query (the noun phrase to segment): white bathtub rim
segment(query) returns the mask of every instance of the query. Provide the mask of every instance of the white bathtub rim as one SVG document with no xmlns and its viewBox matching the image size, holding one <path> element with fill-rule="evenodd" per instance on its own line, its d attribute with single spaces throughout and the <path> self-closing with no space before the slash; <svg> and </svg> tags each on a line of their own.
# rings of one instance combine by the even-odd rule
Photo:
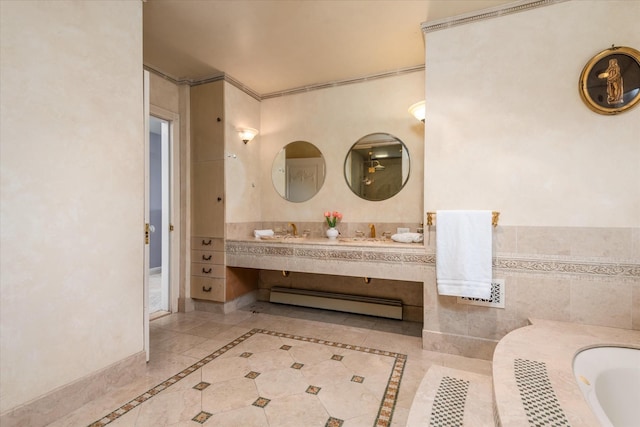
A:
<svg viewBox="0 0 640 427">
<path fill-rule="evenodd" d="M 576 369 L 576 360 L 580 354 L 590 350 L 599 349 L 610 349 L 633 350 L 640 352 L 640 346 L 636 346 L 632 344 L 627 344 L 613 343 L 609 344 L 605 343 L 600 343 L 580 348 L 575 354 L 572 361 L 572 368 L 576 384 L 589 407 L 603 427 L 615 427 L 602 406 L 602 402 L 598 398 L 596 390 L 596 385 L 598 377 L 607 370 L 597 367 L 594 371 L 587 373 L 584 368 L 581 371 L 580 368 Z M 637 366 L 629 364 L 633 369 Z M 588 384 L 583 381 L 588 380 Z"/>
</svg>

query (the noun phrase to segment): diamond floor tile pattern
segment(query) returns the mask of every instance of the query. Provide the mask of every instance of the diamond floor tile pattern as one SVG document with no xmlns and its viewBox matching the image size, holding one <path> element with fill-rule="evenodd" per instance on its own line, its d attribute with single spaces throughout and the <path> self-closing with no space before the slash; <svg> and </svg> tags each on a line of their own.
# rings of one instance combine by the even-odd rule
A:
<svg viewBox="0 0 640 427">
<path fill-rule="evenodd" d="M 295 426 L 306 425 L 342 426 L 345 419 L 372 419 L 375 425 L 384 426 L 389 425 L 397 398 L 397 392 L 404 370 L 406 355 L 359 346 L 259 329 L 253 329 L 237 338 L 98 420 L 92 426 L 115 425 L 119 419 L 125 425 L 167 425 L 188 420 L 207 425 L 220 425 L 226 414 L 234 413 L 236 417 L 253 420 L 259 425 Z M 250 406 L 265 412 L 263 417 L 246 408 Z M 386 378 L 386 383 L 376 382 L 376 377 Z M 369 382 L 379 385 L 372 388 L 364 385 Z M 371 373 L 371 382 L 366 372 Z"/>
</svg>

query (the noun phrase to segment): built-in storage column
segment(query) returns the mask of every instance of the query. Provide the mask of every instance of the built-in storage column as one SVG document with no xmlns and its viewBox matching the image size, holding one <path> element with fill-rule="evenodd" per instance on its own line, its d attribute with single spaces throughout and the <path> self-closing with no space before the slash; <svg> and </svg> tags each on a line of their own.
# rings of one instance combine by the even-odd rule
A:
<svg viewBox="0 0 640 427">
<path fill-rule="evenodd" d="M 191 250 L 191 298 L 204 299 L 220 302 L 224 302 L 226 293 L 225 288 L 225 264 L 224 239 L 219 238 L 201 237 L 192 237 Z"/>
<path fill-rule="evenodd" d="M 191 186 L 191 247 L 192 251 L 191 278 L 191 298 L 225 302 L 226 290 L 224 244 L 225 205 L 224 182 L 224 119 L 223 80 L 192 87 L 190 96 L 191 102 L 192 167 Z"/>
</svg>

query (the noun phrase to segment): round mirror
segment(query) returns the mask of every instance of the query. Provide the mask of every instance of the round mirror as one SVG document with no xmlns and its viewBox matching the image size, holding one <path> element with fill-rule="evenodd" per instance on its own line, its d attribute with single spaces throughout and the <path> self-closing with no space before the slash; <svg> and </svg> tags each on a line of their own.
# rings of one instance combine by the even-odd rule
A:
<svg viewBox="0 0 640 427">
<path fill-rule="evenodd" d="M 406 183 L 409 177 L 410 165 L 410 160 L 407 148 L 401 140 L 394 136 L 386 133 L 372 133 L 358 140 L 351 148 L 345 159 L 344 171 L 347 184 L 355 194 L 366 200 L 379 201 L 387 199 L 398 193 Z"/>
<path fill-rule="evenodd" d="M 277 154 L 272 166 L 272 182 L 277 192 L 285 199 L 291 202 L 303 202 L 309 200 L 319 191 L 323 184 L 325 179 L 325 163 L 323 155 L 315 145 L 305 141 L 296 141 L 288 144 Z"/>
</svg>

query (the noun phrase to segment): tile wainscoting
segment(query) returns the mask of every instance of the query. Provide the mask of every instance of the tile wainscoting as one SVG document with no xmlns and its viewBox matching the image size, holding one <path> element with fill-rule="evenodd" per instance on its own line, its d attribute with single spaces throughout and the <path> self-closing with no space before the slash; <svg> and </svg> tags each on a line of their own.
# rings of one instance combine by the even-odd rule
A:
<svg viewBox="0 0 640 427">
<path fill-rule="evenodd" d="M 342 289 L 359 294 L 365 288 L 349 280 L 349 276 L 368 276 L 388 280 L 384 286 L 398 286 L 410 320 L 424 321 L 423 341 L 424 349 L 490 360 L 497 342 L 510 331 L 526 325 L 530 318 L 640 330 L 640 228 L 630 228 L 498 226 L 494 233 L 494 278 L 505 279 L 505 309 L 459 304 L 457 298 L 437 295 L 435 273 L 435 239 L 437 225 L 425 229 L 425 246 L 411 246 L 410 250 L 370 245 L 355 249 L 343 245 L 292 249 L 280 243 L 252 245 L 253 249 L 231 242 L 230 256 L 242 258 L 243 266 L 269 270 L 285 270 L 313 273 L 304 280 L 311 280 L 314 289 L 334 289 L 340 283 L 346 284 Z M 250 230 L 267 223 L 229 225 L 227 230 L 249 242 Z M 262 272 L 261 279 L 260 299 L 266 299 L 269 287 L 278 281 L 272 273 Z M 421 281 L 423 285 L 421 303 L 412 296 Z M 422 319 L 414 311 L 420 306 L 423 310 Z M 391 228 L 391 225 L 380 225 L 379 229 Z M 345 275 L 337 283 L 335 275 Z M 282 262 L 273 267 L 275 259 Z M 333 276 L 323 275 L 330 271 Z"/>
<path fill-rule="evenodd" d="M 513 330 L 528 324 L 528 319 L 533 318 L 636 330 L 640 329 L 640 230 L 636 228 L 526 227 L 499 226 L 494 233 L 494 278 L 505 279 L 505 309 L 458 304 L 456 297 L 438 296 L 436 289 L 435 264 L 429 264 L 424 283 L 424 317 L 423 344 L 425 349 L 490 360 L 497 341 Z M 427 253 L 435 253 L 435 226 L 425 236 Z"/>
</svg>

